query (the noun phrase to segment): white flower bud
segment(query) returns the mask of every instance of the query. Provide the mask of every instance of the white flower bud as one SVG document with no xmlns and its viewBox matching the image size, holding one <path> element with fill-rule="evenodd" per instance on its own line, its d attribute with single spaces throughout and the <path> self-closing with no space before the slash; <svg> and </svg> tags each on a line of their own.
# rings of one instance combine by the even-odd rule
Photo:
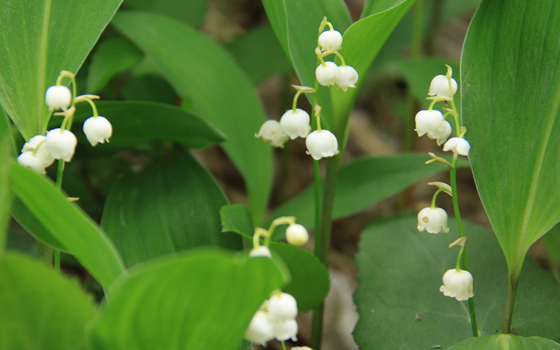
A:
<svg viewBox="0 0 560 350">
<path fill-rule="evenodd" d="M 65 86 L 59 85 L 61 86 L 51 86 L 46 90 L 45 97 L 45 102 L 51 110 L 61 109 L 65 110 L 69 107 L 72 101 L 72 94 L 69 88 Z"/>
<path fill-rule="evenodd" d="M 339 153 L 337 140 L 334 134 L 327 130 L 323 130 L 319 131 L 317 130 L 308 135 L 306 139 L 306 145 L 308 150 L 306 153 L 311 155 L 316 161 L 324 157 L 330 157 L 335 155 Z"/>
<path fill-rule="evenodd" d="M 305 138 L 309 133 L 311 129 L 310 122 L 310 118 L 309 114 L 305 111 L 297 108 L 295 112 L 291 109 L 282 115 L 280 122 L 280 126 L 288 136 L 292 139 L 299 137 Z"/>
<path fill-rule="evenodd" d="M 295 319 L 298 312 L 296 299 L 291 295 L 287 293 L 274 293 L 268 300 L 268 314 L 272 322 L 281 321 L 289 319 Z"/>
<path fill-rule="evenodd" d="M 273 326 L 270 321 L 267 314 L 264 311 L 260 310 L 255 313 L 244 335 L 244 338 L 252 343 L 264 345 L 270 340 L 274 339 L 274 330 Z"/>
<path fill-rule="evenodd" d="M 289 319 L 281 321 L 273 322 L 273 333 L 275 338 L 279 341 L 286 341 L 290 339 L 297 341 L 298 326 L 295 319 Z"/>
<path fill-rule="evenodd" d="M 447 226 L 447 213 L 441 208 L 432 208 L 428 207 L 421 210 L 418 215 L 418 225 L 417 229 L 420 232 L 425 230 L 430 233 L 435 234 L 439 233 L 440 231 L 447 232 L 450 230 Z"/>
<path fill-rule="evenodd" d="M 60 128 L 56 128 L 49 131 L 46 136 L 45 146 L 49 154 L 56 159 L 61 159 L 67 162 L 71 160 L 74 154 L 76 145 L 77 145 L 77 140 L 75 136 L 71 131 L 67 130 L 61 130 Z"/>
<path fill-rule="evenodd" d="M 19 164 L 30 169 L 36 173 L 43 176 L 46 172 L 45 170 L 46 166 L 43 158 L 37 154 L 33 154 L 33 151 L 27 151 L 22 153 L 18 156 L 17 160 Z"/>
<path fill-rule="evenodd" d="M 340 73 L 337 65 L 334 62 L 329 61 L 320 64 L 316 70 L 316 77 L 319 83 L 324 86 L 330 86 L 336 84 L 339 78 Z"/>
<path fill-rule="evenodd" d="M 358 73 L 353 67 L 349 66 L 339 66 L 339 78 L 337 82 L 338 87 L 344 91 L 347 91 L 348 88 L 356 88 L 355 84 L 358 80 Z"/>
<path fill-rule="evenodd" d="M 422 110 L 417 113 L 415 118 L 416 126 L 415 131 L 417 131 L 419 137 L 423 136 L 424 134 L 428 133 L 429 136 L 437 133 L 438 129 L 442 124 L 444 120 L 443 114 L 437 110 Z M 430 137 L 433 139 L 434 137 Z"/>
<path fill-rule="evenodd" d="M 249 257 L 253 258 L 258 257 L 264 257 L 271 258 L 271 254 L 270 249 L 266 246 L 259 246 L 259 247 L 251 249 L 251 250 L 249 253 Z"/>
<path fill-rule="evenodd" d="M 473 278 L 470 272 L 464 270 L 450 269 L 443 276 L 443 284 L 440 288 L 440 291 L 446 296 L 453 297 L 460 301 L 464 301 L 474 296 L 473 291 Z"/>
<path fill-rule="evenodd" d="M 288 226 L 286 230 L 286 238 L 289 244 L 293 245 L 300 246 L 304 244 L 308 241 L 309 237 L 308 231 L 303 225 L 297 224 L 293 224 Z"/>
<path fill-rule="evenodd" d="M 321 47 L 323 51 L 334 51 L 340 49 L 342 44 L 343 38 L 340 32 L 335 30 L 328 30 L 321 33 L 318 39 L 318 42 Z"/>
<path fill-rule="evenodd" d="M 110 122 L 105 118 L 101 116 L 96 117 L 92 116 L 85 121 L 83 125 L 83 130 L 86 137 L 92 146 L 95 146 L 99 143 L 109 142 L 108 138 L 109 139 L 112 135 L 112 126 Z"/>
<path fill-rule="evenodd" d="M 255 136 L 271 143 L 272 146 L 275 147 L 283 148 L 285 142 L 290 138 L 284 131 L 280 125 L 279 121 L 271 120 L 267 120 L 261 127 L 259 131 Z"/>
<path fill-rule="evenodd" d="M 29 141 L 24 144 L 21 151 L 24 152 L 31 151 L 35 151 L 35 154 L 43 159 L 45 166 L 45 168 L 51 165 L 54 161 L 54 159 L 48 152 L 45 145 L 46 137 L 42 135 L 37 135 L 29 139 Z"/>
<path fill-rule="evenodd" d="M 436 75 L 431 82 L 428 95 L 435 96 L 451 98 L 456 92 L 458 87 L 456 80 L 451 77 L 452 93 L 450 93 L 449 84 L 448 78 L 444 75 Z"/>
<path fill-rule="evenodd" d="M 446 142 L 443 148 L 444 151 L 449 151 L 451 150 L 455 155 L 460 154 L 458 155 L 468 156 L 470 148 L 470 146 L 469 142 L 465 139 L 461 137 L 453 137 Z"/>
<path fill-rule="evenodd" d="M 428 137 L 431 139 L 436 139 L 437 141 L 438 146 L 439 146 L 445 142 L 451 134 L 452 130 L 450 123 L 444 120 L 438 129 L 433 133 L 428 133 Z"/>
</svg>

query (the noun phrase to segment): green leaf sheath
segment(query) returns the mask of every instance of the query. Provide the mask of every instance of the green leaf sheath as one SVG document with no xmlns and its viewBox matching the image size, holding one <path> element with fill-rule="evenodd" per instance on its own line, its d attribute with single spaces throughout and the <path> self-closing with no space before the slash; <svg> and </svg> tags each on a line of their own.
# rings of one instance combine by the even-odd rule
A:
<svg viewBox="0 0 560 350">
<path fill-rule="evenodd" d="M 149 57 L 153 60 L 180 95 L 188 97 L 192 102 L 194 112 L 223 132 L 227 140 L 221 145 L 244 177 L 250 201 L 253 221 L 259 223 L 266 208 L 272 183 L 272 151 L 270 145 L 254 137 L 265 119 L 264 110 L 248 78 L 231 57 L 213 40 L 176 20 L 148 13 L 130 12 L 123 12 L 114 17 L 112 24 L 130 39 Z"/>
<path fill-rule="evenodd" d="M 61 70 L 77 72 L 100 35 L 121 3 L 121 0 L 93 0 L 89 1 L 73 0 L 37 0 L 33 1 L 3 1 L 0 19 L 3 29 L 0 33 L 0 103 L 14 122 L 26 140 L 35 135 L 45 133 L 50 114 L 44 100 L 46 88 L 54 84 Z"/>
<path fill-rule="evenodd" d="M 471 144 L 470 159 L 477 188 L 491 223 L 508 262 L 510 273 L 518 274 L 528 248 L 555 225 L 560 219 L 560 136 L 560 47 L 557 42 L 560 35 L 560 2 L 552 0 L 527 2 L 520 0 L 499 0 L 495 1 L 484 1 L 473 19 L 464 45 L 461 74 L 463 115 L 464 124 L 467 129 L 465 137 Z"/>
</svg>

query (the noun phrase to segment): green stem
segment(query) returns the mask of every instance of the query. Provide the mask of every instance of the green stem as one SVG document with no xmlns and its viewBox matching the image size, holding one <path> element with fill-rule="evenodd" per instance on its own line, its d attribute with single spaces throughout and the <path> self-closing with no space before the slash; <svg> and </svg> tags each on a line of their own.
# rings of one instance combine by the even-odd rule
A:
<svg viewBox="0 0 560 350">
<path fill-rule="evenodd" d="M 282 343 L 282 346 L 283 350 L 286 350 L 285 342 L 284 341 L 280 342 Z"/>
<path fill-rule="evenodd" d="M 65 164 L 64 160 L 60 159 L 59 161 L 58 159 L 58 168 L 56 182 L 56 188 L 61 192 L 63 174 L 64 168 L 64 164 Z M 55 270 L 60 271 L 60 252 L 58 249 L 54 249 L 54 266 Z"/>
<path fill-rule="evenodd" d="M 320 172 L 319 163 L 318 159 L 313 161 L 314 167 L 314 180 L 315 202 L 315 232 L 318 233 L 320 229 L 321 225 L 321 201 L 322 203 L 321 192 L 322 190 L 321 185 Z"/>
<path fill-rule="evenodd" d="M 43 261 L 43 262 L 46 266 L 51 267 L 53 266 L 53 248 L 50 246 L 38 240 L 36 240 L 36 244 L 38 255 L 39 260 Z"/>
<path fill-rule="evenodd" d="M 450 172 L 450 179 L 452 191 L 453 205 L 456 219 L 459 230 L 460 237 L 465 237 L 464 229 L 460 213 L 458 200 L 457 187 L 456 174 L 457 172 L 458 158 L 454 156 L 453 162 L 453 166 Z M 478 332 L 476 312 L 473 298 L 468 298 L 469 306 L 471 323 L 472 331 L 474 338 L 479 336 Z M 462 260 L 464 269 L 470 272 L 469 269 L 467 252 L 467 248 L 465 245 L 463 248 Z"/>
<path fill-rule="evenodd" d="M 519 272 L 515 273 L 511 273 L 508 280 L 508 288 L 506 298 L 506 304 L 503 324 L 502 333 L 507 334 L 511 334 L 511 328 L 516 297 L 519 281 Z"/>
</svg>

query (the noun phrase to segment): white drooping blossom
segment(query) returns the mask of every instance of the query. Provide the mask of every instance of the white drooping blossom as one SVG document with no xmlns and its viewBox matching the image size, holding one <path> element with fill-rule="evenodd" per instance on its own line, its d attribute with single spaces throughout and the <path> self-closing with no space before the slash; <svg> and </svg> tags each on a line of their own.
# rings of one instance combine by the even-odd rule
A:
<svg viewBox="0 0 560 350">
<path fill-rule="evenodd" d="M 69 88 L 65 86 L 61 85 L 57 86 L 51 86 L 46 90 L 45 97 L 45 102 L 49 108 L 49 109 L 54 110 L 60 109 L 64 110 L 68 108 L 72 101 L 72 94 Z"/>
<path fill-rule="evenodd" d="M 49 166 L 54 162 L 54 158 L 49 154 L 45 145 L 46 137 L 42 135 L 36 135 L 29 139 L 29 141 L 24 144 L 21 151 L 24 152 L 31 151 L 36 153 L 34 154 L 42 158 L 44 162 L 45 168 Z"/>
<path fill-rule="evenodd" d="M 425 134 L 429 134 L 428 135 L 431 139 L 435 139 L 434 134 L 436 134 L 444 121 L 443 115 L 440 111 L 436 110 L 422 110 L 417 113 L 415 118 L 416 126 L 415 130 L 418 134 L 419 138 Z"/>
<path fill-rule="evenodd" d="M 456 80 L 451 77 L 452 94 L 450 90 L 448 78 L 444 75 L 438 75 L 432 79 L 429 90 L 428 94 L 431 96 L 445 97 L 450 98 L 456 93 L 458 86 Z"/>
<path fill-rule="evenodd" d="M 280 126 L 288 136 L 292 139 L 299 137 L 303 138 L 307 137 L 311 129 L 310 121 L 310 117 L 308 113 L 303 110 L 298 108 L 295 111 L 291 109 L 283 114 L 280 121 Z"/>
<path fill-rule="evenodd" d="M 322 63 L 317 67 L 316 72 L 316 77 L 319 83 L 324 86 L 329 86 L 334 85 L 338 82 L 340 74 L 339 67 L 335 63 L 330 61 L 327 61 Z"/>
<path fill-rule="evenodd" d="M 452 132 L 452 128 L 449 122 L 448 122 L 444 120 L 440 126 L 435 132 L 430 135 L 428 133 L 428 137 L 432 139 L 436 139 L 438 146 L 440 146 L 448 139 Z"/>
<path fill-rule="evenodd" d="M 30 169 L 36 173 L 40 175 L 44 175 L 46 173 L 45 168 L 46 168 L 45 163 L 42 157 L 40 157 L 37 153 L 33 154 L 33 151 L 27 151 L 22 153 L 18 156 L 17 160 L 19 164 Z"/>
<path fill-rule="evenodd" d="M 442 231 L 444 232 L 448 232 L 447 221 L 448 216 L 444 209 L 440 208 L 433 208 L 429 207 L 421 210 L 418 215 L 418 226 L 417 228 L 419 232 L 426 230 L 428 233 L 436 234 Z"/>
<path fill-rule="evenodd" d="M 336 136 L 327 130 L 317 130 L 309 134 L 307 138 L 306 137 L 307 154 L 310 154 L 316 161 L 324 157 L 330 157 L 335 155 L 339 153 L 338 149 L 338 145 L 337 141 Z"/>
<path fill-rule="evenodd" d="M 249 253 L 249 257 L 253 258 L 258 257 L 264 257 L 271 258 L 271 254 L 270 249 L 266 246 L 261 245 L 256 248 L 251 249 L 251 250 Z"/>
<path fill-rule="evenodd" d="M 298 325 L 295 319 L 287 319 L 285 320 L 277 321 L 273 323 L 273 329 L 274 337 L 279 341 L 286 341 L 290 339 L 297 342 Z"/>
<path fill-rule="evenodd" d="M 293 245 L 300 246 L 308 242 L 309 236 L 307 229 L 303 225 L 297 224 L 293 224 L 288 226 L 286 230 L 286 238 L 289 244 Z"/>
<path fill-rule="evenodd" d="M 465 270 L 455 269 L 449 269 L 443 276 L 443 284 L 440 288 L 440 291 L 446 296 L 455 298 L 459 301 L 464 301 L 474 296 L 473 291 L 473 278 L 470 272 Z"/>
<path fill-rule="evenodd" d="M 269 317 L 265 311 L 260 310 L 255 313 L 244 335 L 244 338 L 253 343 L 257 344 L 266 345 L 266 343 L 274 338 L 274 331 L 272 323 L 270 321 Z"/>
<path fill-rule="evenodd" d="M 85 121 L 83 125 L 83 130 L 86 137 L 92 146 L 95 146 L 99 143 L 109 142 L 109 139 L 112 135 L 112 126 L 110 122 L 104 117 L 100 116 L 92 116 Z"/>
<path fill-rule="evenodd" d="M 276 321 L 281 321 L 291 319 L 295 319 L 298 312 L 296 299 L 291 295 L 287 293 L 275 293 L 268 299 L 267 308 L 270 319 Z"/>
<path fill-rule="evenodd" d="M 461 137 L 453 137 L 446 142 L 443 148 L 444 151 L 449 151 L 451 150 L 454 154 L 455 157 L 458 154 L 464 156 L 468 156 L 470 150 L 470 146 L 469 142 L 465 139 Z"/>
<path fill-rule="evenodd" d="M 335 30 L 328 30 L 321 33 L 319 37 L 318 42 L 324 52 L 331 51 L 335 51 L 340 49 L 342 44 L 343 38 L 340 32 Z"/>
<path fill-rule="evenodd" d="M 64 129 L 57 128 L 49 131 L 46 136 L 45 144 L 46 148 L 50 155 L 56 159 L 61 159 L 67 162 L 71 160 L 74 154 L 77 143 L 76 137 L 71 131 Z"/>
<path fill-rule="evenodd" d="M 285 142 L 290 138 L 284 131 L 277 120 L 267 120 L 261 127 L 259 131 L 255 136 L 271 143 L 272 146 L 275 147 L 283 148 Z"/>
<path fill-rule="evenodd" d="M 348 88 L 356 88 L 356 84 L 359 78 L 358 73 L 353 67 L 346 65 L 342 65 L 344 66 L 339 66 L 339 77 L 337 81 L 338 87 L 344 91 L 347 91 Z"/>
</svg>

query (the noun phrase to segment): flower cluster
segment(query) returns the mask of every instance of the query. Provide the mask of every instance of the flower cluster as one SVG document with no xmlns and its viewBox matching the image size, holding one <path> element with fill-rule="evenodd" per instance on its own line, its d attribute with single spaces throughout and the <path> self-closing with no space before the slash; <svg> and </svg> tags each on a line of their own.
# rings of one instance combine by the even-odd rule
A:
<svg viewBox="0 0 560 350">
<path fill-rule="evenodd" d="M 253 237 L 253 248 L 249 253 L 249 257 L 266 257 L 270 258 L 271 254 L 268 246 L 270 242 L 270 239 L 276 227 L 280 225 L 288 224 L 286 231 L 286 239 L 289 244 L 297 246 L 303 246 L 309 239 L 309 234 L 306 228 L 302 225 L 296 223 L 295 217 L 279 217 L 273 221 L 268 230 L 261 228 L 256 228 Z M 260 245 L 260 239 L 264 237 L 264 245 Z"/>
<path fill-rule="evenodd" d="M 66 71 L 62 71 L 57 80 L 56 85 L 50 87 L 46 90 L 45 97 L 45 102 L 51 111 L 62 110 L 53 114 L 56 116 L 65 116 L 60 128 L 55 128 L 47 132 L 46 135 L 37 135 L 32 137 L 24 145 L 17 159 L 19 164 L 28 168 L 41 175 L 46 173 L 45 169 L 53 163 L 55 158 L 67 162 L 71 161 L 74 154 L 77 143 L 77 138 L 68 128 L 70 127 L 75 110 L 74 104 L 86 101 L 93 107 L 94 115 L 86 120 L 83 125 L 83 130 L 88 140 L 92 146 L 108 141 L 112 134 L 112 127 L 109 121 L 105 118 L 97 115 L 97 111 L 92 99 L 97 99 L 99 96 L 91 95 L 83 95 L 72 98 L 73 95 L 69 88 L 60 84 L 65 77 L 71 78 L 75 90 L 75 84 L 74 75 L 70 72 Z"/>
<path fill-rule="evenodd" d="M 243 337 L 252 343 L 264 345 L 269 341 L 275 338 L 280 341 L 286 341 L 290 339 L 297 341 L 298 326 L 295 319 L 298 313 L 297 304 L 296 300 L 291 294 L 279 292 L 274 292 L 272 296 L 262 304 L 260 308 L 253 317 Z"/>
</svg>

